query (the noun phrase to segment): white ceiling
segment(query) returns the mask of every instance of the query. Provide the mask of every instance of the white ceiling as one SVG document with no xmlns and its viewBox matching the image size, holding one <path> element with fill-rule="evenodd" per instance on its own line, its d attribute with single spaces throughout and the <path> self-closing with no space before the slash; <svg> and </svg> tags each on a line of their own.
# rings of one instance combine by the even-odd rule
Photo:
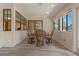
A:
<svg viewBox="0 0 79 59">
<path fill-rule="evenodd" d="M 26 16 L 39 17 L 51 17 L 52 16 L 62 8 L 65 4 L 66 3 L 18 3 L 14 5 L 18 7 L 24 12 L 22 13 Z M 52 8 L 51 5 L 54 5 Z"/>
</svg>

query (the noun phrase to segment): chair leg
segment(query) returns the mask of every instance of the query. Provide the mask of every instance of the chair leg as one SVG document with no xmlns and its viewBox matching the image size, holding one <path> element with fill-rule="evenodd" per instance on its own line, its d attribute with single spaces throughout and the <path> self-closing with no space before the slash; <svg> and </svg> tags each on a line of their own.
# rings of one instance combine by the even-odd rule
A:
<svg viewBox="0 0 79 59">
<path fill-rule="evenodd" d="M 42 43 L 43 47 L 44 45 L 44 40 Z"/>
<path fill-rule="evenodd" d="M 38 40 L 36 45 L 38 46 L 36 47 L 44 46 L 44 41 L 42 41 Z"/>
<path fill-rule="evenodd" d="M 52 39 L 51 42 L 52 44 Z"/>
<path fill-rule="evenodd" d="M 31 39 L 29 37 L 28 44 L 31 44 Z"/>
<path fill-rule="evenodd" d="M 41 41 L 37 40 L 36 45 L 38 48 L 40 45 L 39 41 L 40 42 Z"/>
<path fill-rule="evenodd" d="M 52 42 L 51 38 L 47 38 L 46 43 L 47 44 L 53 43 Z"/>
</svg>

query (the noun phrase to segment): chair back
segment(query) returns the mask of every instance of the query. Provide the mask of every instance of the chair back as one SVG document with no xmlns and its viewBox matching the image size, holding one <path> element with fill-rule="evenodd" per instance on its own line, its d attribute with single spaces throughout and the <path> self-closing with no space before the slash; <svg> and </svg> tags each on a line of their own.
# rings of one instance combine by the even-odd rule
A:
<svg viewBox="0 0 79 59">
<path fill-rule="evenodd" d="M 36 30 L 36 36 L 37 40 L 44 40 L 45 38 L 46 32 L 44 30 L 38 29 L 40 30 Z"/>
<path fill-rule="evenodd" d="M 36 36 L 43 37 L 47 34 L 46 33 L 44 30 L 38 29 L 40 30 L 36 30 L 35 34 L 36 32 Z"/>
</svg>

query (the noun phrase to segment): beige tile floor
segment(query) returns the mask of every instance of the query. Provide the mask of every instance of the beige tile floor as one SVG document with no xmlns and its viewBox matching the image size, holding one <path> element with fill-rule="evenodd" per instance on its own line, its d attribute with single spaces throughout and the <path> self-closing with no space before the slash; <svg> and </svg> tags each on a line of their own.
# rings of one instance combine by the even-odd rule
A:
<svg viewBox="0 0 79 59">
<path fill-rule="evenodd" d="M 17 45 L 15 46 L 17 47 L 5 48 L 0 48 L 0 55 L 3 56 L 78 56 L 76 54 L 72 52 L 67 50 L 68 49 L 63 48 L 58 44 L 56 44 L 56 42 L 51 43 L 53 44 L 48 45 L 44 44 L 46 45 L 40 47 L 36 47 L 36 45 L 34 44 L 27 44 L 26 40 L 23 41 Z"/>
</svg>

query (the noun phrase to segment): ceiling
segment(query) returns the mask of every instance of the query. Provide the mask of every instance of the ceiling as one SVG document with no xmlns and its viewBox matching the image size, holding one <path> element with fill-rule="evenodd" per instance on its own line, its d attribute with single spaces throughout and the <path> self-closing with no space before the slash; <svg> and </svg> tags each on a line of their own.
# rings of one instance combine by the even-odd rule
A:
<svg viewBox="0 0 79 59">
<path fill-rule="evenodd" d="M 66 3 L 18 3 L 14 5 L 18 7 L 24 12 L 22 13 L 26 16 L 39 17 L 50 17 L 56 14 L 65 4 Z"/>
</svg>

